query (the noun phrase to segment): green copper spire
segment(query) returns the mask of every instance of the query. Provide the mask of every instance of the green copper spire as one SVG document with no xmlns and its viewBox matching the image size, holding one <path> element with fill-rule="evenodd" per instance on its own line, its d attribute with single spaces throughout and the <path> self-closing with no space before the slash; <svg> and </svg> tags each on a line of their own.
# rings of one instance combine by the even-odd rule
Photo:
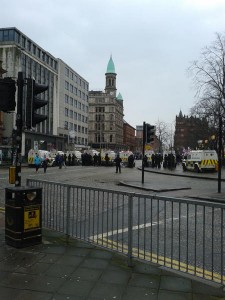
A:
<svg viewBox="0 0 225 300">
<path fill-rule="evenodd" d="M 117 97 L 117 100 L 123 101 L 123 98 L 120 92 Z"/>
<path fill-rule="evenodd" d="M 109 63 L 108 61 L 107 69 L 106 73 L 115 73 L 115 68 L 114 63 L 112 59 L 112 54 L 110 57 Z"/>
</svg>

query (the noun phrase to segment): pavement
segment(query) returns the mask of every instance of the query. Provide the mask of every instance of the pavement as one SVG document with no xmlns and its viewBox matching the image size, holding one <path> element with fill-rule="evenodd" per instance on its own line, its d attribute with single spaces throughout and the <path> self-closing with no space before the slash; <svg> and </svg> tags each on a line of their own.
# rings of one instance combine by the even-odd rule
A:
<svg viewBox="0 0 225 300">
<path fill-rule="evenodd" d="M 189 275 L 176 272 L 152 263 L 143 263 L 134 259 L 132 267 L 128 267 L 127 258 L 119 254 L 87 243 L 82 241 L 66 237 L 64 234 L 44 229 L 42 229 L 42 243 L 24 248 L 15 248 L 8 245 L 5 241 L 5 215 L 4 210 L 0 210 L 0 299 L 5 300 L 24 300 L 28 299 L 37 300 L 41 299 L 44 300 L 52 299 L 57 300 L 67 299 L 74 300 L 106 300 L 110 299 L 131 300 L 140 300 L 144 299 L 159 300 L 206 300 L 225 299 L 225 291 L 221 285 L 200 279 Z M 225 195 L 216 193 L 208 196 L 211 200 L 216 195 L 222 202 L 225 198 Z M 124 184 L 138 185 L 143 188 L 150 188 L 147 184 L 143 184 L 135 182 L 129 182 Z"/>
<path fill-rule="evenodd" d="M 206 281 L 196 280 L 186 275 L 182 276 L 176 272 L 172 272 L 155 264 L 148 264 L 135 261 L 132 267 L 127 267 L 127 261 L 125 257 L 114 252 L 100 248 L 78 240 L 73 239 L 69 239 L 63 234 L 43 229 L 42 236 L 42 243 L 24 248 L 15 248 L 10 246 L 5 243 L 4 218 L 4 213 L 0 211 L 0 255 L 0 299 L 7 300 L 36 300 L 40 299 L 45 300 L 52 299 L 59 300 L 64 299 L 81 300 L 85 299 L 92 300 L 106 300 L 110 299 L 133 300 L 151 299 L 156 300 L 206 300 L 225 299 L 225 293 L 219 284 L 204 282 Z"/>
</svg>

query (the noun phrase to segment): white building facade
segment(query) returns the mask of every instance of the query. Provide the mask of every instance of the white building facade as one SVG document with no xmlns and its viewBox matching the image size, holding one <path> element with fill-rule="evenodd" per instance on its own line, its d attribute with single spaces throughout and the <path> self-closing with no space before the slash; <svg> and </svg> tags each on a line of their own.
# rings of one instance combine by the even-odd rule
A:
<svg viewBox="0 0 225 300">
<path fill-rule="evenodd" d="M 87 128 L 88 116 L 88 82 L 70 67 L 61 60 L 56 58 L 42 48 L 16 28 L 11 28 L 0 28 L 0 60 L 2 63 L 2 68 L 7 71 L 2 77 L 10 77 L 16 80 L 18 76 L 18 72 L 22 72 L 24 78 L 23 99 L 24 117 L 23 115 L 24 125 L 22 147 L 22 155 L 26 156 L 29 150 L 38 145 L 38 149 L 44 149 L 49 150 L 53 148 L 60 150 L 64 150 L 73 144 L 88 145 L 88 132 Z M 25 124 L 26 78 L 34 78 L 36 83 L 48 85 L 48 89 L 44 95 L 49 104 L 40 109 L 41 114 L 47 115 L 47 120 L 39 124 L 31 130 L 26 130 Z M 3 125 L 3 129 L 0 133 L 0 144 L 8 145 L 12 145 L 12 129 L 15 127 L 16 113 L 9 114 L 0 112 L 2 115 Z"/>
</svg>

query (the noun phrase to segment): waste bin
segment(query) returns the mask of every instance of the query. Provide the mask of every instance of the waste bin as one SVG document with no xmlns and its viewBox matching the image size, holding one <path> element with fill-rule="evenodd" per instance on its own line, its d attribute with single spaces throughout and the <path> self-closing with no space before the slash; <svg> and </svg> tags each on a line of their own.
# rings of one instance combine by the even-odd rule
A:
<svg viewBox="0 0 225 300">
<path fill-rule="evenodd" d="M 42 241 L 42 225 L 41 227 L 42 219 L 42 188 L 30 187 L 16 187 L 12 188 L 6 188 L 5 191 L 5 240 L 7 244 L 17 248 L 21 248 L 29 246 L 36 244 L 40 244 Z"/>
</svg>

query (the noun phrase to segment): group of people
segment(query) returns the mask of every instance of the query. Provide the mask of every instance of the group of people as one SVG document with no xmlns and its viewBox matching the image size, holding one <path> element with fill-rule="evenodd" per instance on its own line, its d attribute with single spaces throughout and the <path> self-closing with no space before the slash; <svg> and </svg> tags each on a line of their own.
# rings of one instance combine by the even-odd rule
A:
<svg viewBox="0 0 225 300">
<path fill-rule="evenodd" d="M 40 158 L 38 154 L 37 154 L 34 159 L 34 162 L 36 173 L 38 173 L 40 167 L 42 166 L 44 170 L 44 172 L 45 174 L 47 169 L 48 163 L 48 158 L 47 158 L 45 154 L 42 160 L 41 158 Z"/>
<path fill-rule="evenodd" d="M 93 157 L 89 154 L 87 153 L 83 153 L 81 157 L 82 162 L 82 166 L 92 165 L 97 166 L 101 166 L 102 164 L 101 154 L 99 153 L 97 156 L 96 152 Z M 74 154 L 67 157 L 66 155 L 62 155 L 58 153 L 55 158 L 56 165 L 61 169 L 64 166 L 66 169 L 67 165 L 71 166 L 75 165 L 75 161 L 76 157 Z M 40 158 L 38 154 L 34 157 L 34 161 L 36 173 L 38 173 L 40 167 L 42 166 L 44 170 L 45 174 L 48 166 L 48 159 L 45 155 L 43 158 Z M 122 160 L 119 154 L 118 153 L 113 161 L 115 163 L 116 169 L 116 173 L 121 173 L 121 170 Z M 134 165 L 134 157 L 135 156 L 131 155 L 128 158 L 128 167 L 132 168 Z M 109 166 L 109 163 L 110 159 L 107 153 L 106 152 L 105 159 L 105 166 Z"/>
<path fill-rule="evenodd" d="M 165 154 L 164 157 L 159 153 L 155 154 L 154 153 L 151 155 L 151 159 L 148 163 L 148 159 L 147 155 L 145 155 L 143 161 L 144 163 L 144 167 L 148 167 L 151 166 L 152 168 L 156 168 L 160 169 L 162 164 L 163 164 L 163 168 L 174 169 L 176 168 L 176 158 L 174 154 L 172 153 Z"/>
<path fill-rule="evenodd" d="M 63 154 L 58 153 L 55 158 L 56 165 L 60 167 L 60 169 L 63 165 L 66 166 L 74 166 L 78 164 L 77 158 L 75 154 L 72 154 L 72 156 L 69 152 L 69 155 Z"/>
</svg>

